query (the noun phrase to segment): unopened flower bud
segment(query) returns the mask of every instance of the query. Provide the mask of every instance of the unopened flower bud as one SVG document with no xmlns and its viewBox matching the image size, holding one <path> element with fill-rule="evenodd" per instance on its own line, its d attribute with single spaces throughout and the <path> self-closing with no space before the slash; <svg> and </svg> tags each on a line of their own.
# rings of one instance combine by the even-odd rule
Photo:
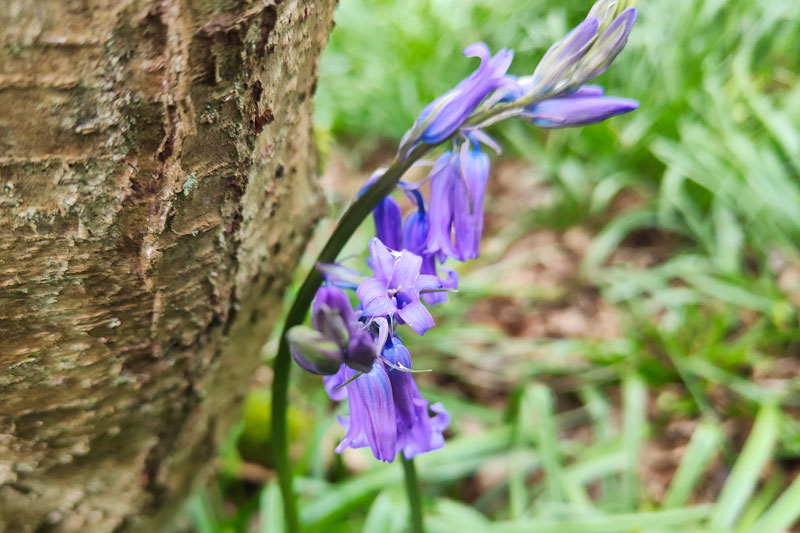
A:
<svg viewBox="0 0 800 533">
<path fill-rule="evenodd" d="M 334 341 L 342 350 L 346 347 L 349 341 L 350 334 L 347 325 L 344 320 L 339 309 L 333 308 L 326 305 L 316 305 L 312 313 L 311 322 L 315 330 L 319 331 L 326 339 Z"/>
<path fill-rule="evenodd" d="M 320 375 L 331 375 L 338 371 L 344 359 L 342 350 L 337 343 L 327 338 L 320 332 L 305 326 L 296 326 L 287 331 L 287 339 L 293 359 L 303 368 L 309 372 Z"/>
<path fill-rule="evenodd" d="M 318 289 L 312 305 L 311 320 L 311 324 L 314 329 L 325 332 L 327 326 L 321 322 L 334 314 L 338 314 L 346 326 L 357 320 L 349 299 L 346 293 L 341 288 L 330 285 L 325 285 Z M 324 307 L 328 309 L 323 312 Z"/>
<path fill-rule="evenodd" d="M 603 32 L 624 10 L 634 7 L 636 2 L 633 0 L 599 0 L 593 5 L 586 18 L 593 17 L 597 18 L 600 22 L 599 32 Z"/>
<path fill-rule="evenodd" d="M 337 263 L 318 263 L 316 267 L 328 283 L 337 286 L 335 287 L 353 288 L 366 279 L 366 276 L 361 273 Z"/>
<path fill-rule="evenodd" d="M 526 108 L 522 116 L 531 119 L 535 125 L 545 128 L 555 128 L 584 125 L 600 122 L 612 116 L 629 112 L 637 108 L 638 104 L 635 100 L 598 96 L 581 96 L 594 90 L 590 89 L 584 92 L 579 91 L 562 97 L 547 99 Z"/>
<path fill-rule="evenodd" d="M 570 75 L 578 63 L 591 48 L 597 36 L 599 22 L 597 18 L 589 16 L 559 41 L 550 47 L 537 66 L 532 77 L 531 89 L 537 94 L 542 93 L 556 93 L 568 88 Z"/>
<path fill-rule="evenodd" d="M 539 96 L 554 96 L 579 86 L 604 72 L 625 46 L 636 17 L 636 8 L 630 7 L 634 2 L 627 0 L 600 0 L 594 5 L 586 18 L 562 39 L 550 47 L 536 68 L 531 78 L 518 80 L 519 91 L 530 99 Z"/>
<path fill-rule="evenodd" d="M 376 230 L 376 236 L 390 248 L 395 250 L 399 250 L 403 248 L 403 230 L 402 215 L 400 207 L 390 196 L 386 196 L 373 210 L 372 214 L 374 219 Z"/>
<path fill-rule="evenodd" d="M 637 12 L 635 8 L 628 8 L 620 13 L 597 37 L 590 51 L 583 57 L 577 70 L 577 83 L 582 83 L 605 72 L 613 61 L 625 46 L 636 18 Z"/>
</svg>

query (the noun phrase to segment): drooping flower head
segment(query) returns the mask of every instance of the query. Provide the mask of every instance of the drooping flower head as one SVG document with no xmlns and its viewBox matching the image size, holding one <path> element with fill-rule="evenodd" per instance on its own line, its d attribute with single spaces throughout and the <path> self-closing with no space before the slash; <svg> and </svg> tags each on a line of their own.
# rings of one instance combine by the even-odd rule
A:
<svg viewBox="0 0 800 533">
<path fill-rule="evenodd" d="M 376 230 L 376 236 L 389 247 L 396 250 L 403 250 L 403 238 L 402 213 L 400 207 L 390 195 L 386 195 L 375 207 L 372 212 Z M 381 168 L 371 174 L 361 189 L 360 195 L 372 185 L 384 174 L 385 169 Z"/>
<path fill-rule="evenodd" d="M 404 228 L 405 238 L 405 247 L 422 258 L 422 265 L 419 273 L 436 276 L 440 281 L 444 289 L 454 290 L 458 289 L 458 276 L 456 272 L 448 268 L 441 267 L 445 277 L 440 279 L 437 264 L 437 254 L 427 252 L 427 242 L 430 231 L 429 216 L 420 195 L 417 211 L 410 213 L 406 219 Z M 422 298 L 429 306 L 447 301 L 448 297 L 445 292 L 431 292 L 422 295 Z"/>
<path fill-rule="evenodd" d="M 343 365 L 341 383 L 351 380 L 346 386 L 346 392 L 349 404 L 349 416 L 338 418 L 346 433 L 336 449 L 338 453 L 349 447 L 356 448 L 369 446 L 377 459 L 389 462 L 393 461 L 397 447 L 397 434 L 396 411 L 391 384 L 384 365 L 376 360 L 369 372 L 355 378 L 355 371 Z"/>
<path fill-rule="evenodd" d="M 401 208 L 390 196 L 385 196 L 373 211 L 373 217 L 375 221 L 376 231 L 377 238 L 392 249 L 399 250 L 403 249 L 404 237 Z"/>
<path fill-rule="evenodd" d="M 396 368 L 388 367 L 387 372 L 392 388 L 392 393 L 396 408 L 397 440 L 398 451 L 402 450 L 407 460 L 419 454 L 443 447 L 444 443 L 442 433 L 449 424 L 449 415 L 441 403 L 436 403 L 429 407 L 434 415 L 429 414 L 428 403 L 422 396 L 411 373 L 405 372 Z M 383 349 L 383 358 L 396 367 L 411 369 L 411 354 L 397 337 L 392 337 Z"/>
<path fill-rule="evenodd" d="M 453 164 L 454 156 L 452 150 L 444 153 L 439 157 L 430 173 L 430 229 L 425 244 L 425 253 L 436 255 L 442 261 L 448 257 L 458 259 L 459 255 L 452 240 L 453 206 L 457 198 L 463 195 L 463 183 L 458 172 L 458 168 Z"/>
<path fill-rule="evenodd" d="M 431 174 L 431 196 L 430 205 L 431 227 L 426 244 L 426 252 L 463 261 L 478 257 L 483 227 L 483 201 L 489 173 L 489 159 L 481 150 L 479 144 L 468 136 L 458 151 L 447 152 L 440 157 Z"/>
<path fill-rule="evenodd" d="M 386 342 L 381 359 L 375 361 L 370 371 L 357 377 L 354 371 L 345 366 L 335 375 L 326 379 L 326 386 L 329 391 L 335 391 L 335 400 L 349 399 L 349 415 L 338 419 L 345 430 L 345 435 L 336 448 L 337 453 L 349 448 L 370 447 L 375 457 L 380 460 L 391 462 L 399 451 L 407 458 L 440 448 L 444 445 L 443 432 L 449 424 L 449 415 L 440 403 L 432 404 L 429 413 L 428 403 L 421 395 L 412 374 L 401 370 L 411 368 L 410 353 L 396 336 Z"/>
</svg>

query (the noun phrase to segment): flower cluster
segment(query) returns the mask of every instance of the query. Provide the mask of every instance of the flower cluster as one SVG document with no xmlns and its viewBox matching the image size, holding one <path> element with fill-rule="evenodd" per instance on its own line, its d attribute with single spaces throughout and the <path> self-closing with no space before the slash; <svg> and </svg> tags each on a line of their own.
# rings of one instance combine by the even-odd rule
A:
<svg viewBox="0 0 800 533">
<path fill-rule="evenodd" d="M 342 279 L 327 268 L 329 283 L 318 290 L 312 309 L 311 328 L 300 326 L 289 331 L 289 340 L 294 360 L 309 372 L 323 375 L 328 392 L 333 400 L 349 399 L 350 415 L 339 420 L 347 433 L 337 449 L 369 446 L 378 460 L 391 461 L 400 450 L 408 459 L 417 454 L 439 448 L 445 443 L 442 434 L 450 419 L 442 404 L 428 405 L 421 395 L 411 374 L 411 357 L 395 330 L 397 325 L 406 324 L 421 336 L 435 323 L 421 299 L 444 287 L 442 281 L 435 275 L 421 273 L 423 257 L 405 249 L 399 251 L 390 249 L 376 237 L 371 240 L 369 262 L 374 274 L 357 285 L 356 294 L 361 302 L 358 311 L 354 310 L 344 290 L 334 284 Z"/>
<path fill-rule="evenodd" d="M 481 129 L 499 120 L 519 117 L 545 129 L 590 124 L 637 108 L 636 101 L 604 96 L 602 88 L 585 83 L 604 72 L 624 47 L 637 13 L 625 0 L 599 0 L 584 21 L 548 50 L 532 75 L 518 78 L 508 74 L 514 52 L 505 49 L 492 56 L 486 44 L 476 43 L 464 49 L 465 56 L 481 58 L 479 68 L 450 91 L 427 105 L 401 142 L 398 158 L 403 161 L 418 144 L 436 145 L 449 141 L 450 147 L 436 159 L 426 179 L 416 184 L 399 182 L 398 187 L 412 202 L 411 212 L 404 218 L 402 208 L 390 195 L 382 199 L 372 211 L 377 235 L 369 243 L 370 278 L 336 265 L 319 265 L 327 281 L 318 291 L 312 307 L 311 327 L 297 326 L 287 334 L 293 357 L 305 370 L 322 375 L 332 400 L 349 400 L 350 415 L 339 420 L 346 433 L 336 450 L 369 446 L 377 459 L 391 462 L 400 451 L 406 458 L 442 447 L 449 416 L 441 404 L 427 405 L 413 379 L 411 357 L 401 340 L 399 330 L 404 324 L 421 336 L 436 324 L 426 306 L 447 301 L 447 292 L 458 288 L 458 276 L 443 265 L 447 260 L 464 261 L 478 257 L 483 227 L 483 204 L 490 168 L 484 145 L 499 151 L 498 145 Z M 354 289 L 358 302 L 354 309 L 344 289 Z M 367 181 L 366 189 L 384 175 L 380 169 Z M 430 184 L 427 200 L 421 192 L 423 184 Z"/>
</svg>

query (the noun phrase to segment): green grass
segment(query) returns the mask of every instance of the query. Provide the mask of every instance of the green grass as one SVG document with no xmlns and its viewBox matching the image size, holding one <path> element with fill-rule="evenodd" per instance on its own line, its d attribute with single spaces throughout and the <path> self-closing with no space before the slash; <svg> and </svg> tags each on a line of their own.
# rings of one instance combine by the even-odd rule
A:
<svg viewBox="0 0 800 533">
<path fill-rule="evenodd" d="M 437 326 L 422 338 L 406 337 L 417 367 L 435 369 L 436 380 L 420 377 L 425 397 L 445 403 L 453 418 L 446 448 L 417 458 L 430 532 L 721 532 L 776 533 L 796 528 L 800 512 L 800 422 L 800 376 L 782 374 L 780 368 L 800 369 L 798 316 L 800 259 L 800 3 L 763 0 L 650 2 L 639 2 L 640 14 L 629 45 L 599 82 L 611 94 L 639 99 L 637 112 L 581 129 L 543 132 L 523 123 L 502 124 L 491 131 L 506 148 L 505 161 L 527 161 L 531 171 L 520 174 L 520 188 L 536 180 L 547 192 L 547 201 L 525 210 L 484 243 L 482 258 L 461 268 L 461 290 L 436 310 Z M 342 0 L 320 70 L 316 117 L 324 152 L 346 149 L 357 164 L 383 143 L 395 144 L 425 104 L 455 84 L 475 67 L 459 51 L 475 40 L 516 49 L 513 73 L 528 74 L 548 45 L 580 20 L 589 1 L 495 0 Z M 408 531 L 400 465 L 380 465 L 359 452 L 345 460 L 331 451 L 341 433 L 330 405 L 316 377 L 296 376 L 290 420 L 298 459 L 300 520 L 310 532 L 366 531 L 372 533 Z M 243 481 L 246 462 L 270 467 L 263 390 L 250 396 L 244 419 L 223 452 L 222 466 L 214 482 L 193 498 L 187 510 L 197 533 L 282 532 L 280 493 L 268 476 Z M 550 313 L 550 304 L 569 305 L 588 288 L 598 292 L 619 314 L 621 336 L 607 339 L 515 336 L 496 324 L 471 320 L 480 303 L 500 299 L 526 317 Z M 537 262 L 549 268 L 550 244 L 509 253 L 532 230 L 560 236 L 576 226 L 592 235 L 575 278 L 557 287 L 534 283 L 516 286 L 499 283 Z M 665 475 L 648 466 L 654 452 L 674 439 L 675 428 L 683 428 L 676 463 Z M 648 252 L 642 236 L 667 252 L 646 268 L 616 258 L 617 251 Z M 365 228 L 344 254 L 362 253 L 370 228 Z M 487 210 L 503 211 L 502 197 L 489 197 Z M 662 494 L 650 489 L 660 474 Z M 620 197 L 634 198 L 621 208 Z"/>
</svg>

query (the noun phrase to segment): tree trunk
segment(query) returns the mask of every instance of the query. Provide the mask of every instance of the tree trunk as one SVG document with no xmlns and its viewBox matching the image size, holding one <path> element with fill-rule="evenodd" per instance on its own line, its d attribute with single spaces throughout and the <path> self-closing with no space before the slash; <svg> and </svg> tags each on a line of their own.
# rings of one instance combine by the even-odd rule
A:
<svg viewBox="0 0 800 533">
<path fill-rule="evenodd" d="M 317 61 L 331 23 L 334 0 L 2 0 L 0 10 L 0 532 L 60 532 L 163 531 L 234 420 L 262 346 L 280 312 L 283 293 L 323 205 L 315 178 L 316 160 L 311 131 L 311 97 L 315 86 Z"/>
</svg>

